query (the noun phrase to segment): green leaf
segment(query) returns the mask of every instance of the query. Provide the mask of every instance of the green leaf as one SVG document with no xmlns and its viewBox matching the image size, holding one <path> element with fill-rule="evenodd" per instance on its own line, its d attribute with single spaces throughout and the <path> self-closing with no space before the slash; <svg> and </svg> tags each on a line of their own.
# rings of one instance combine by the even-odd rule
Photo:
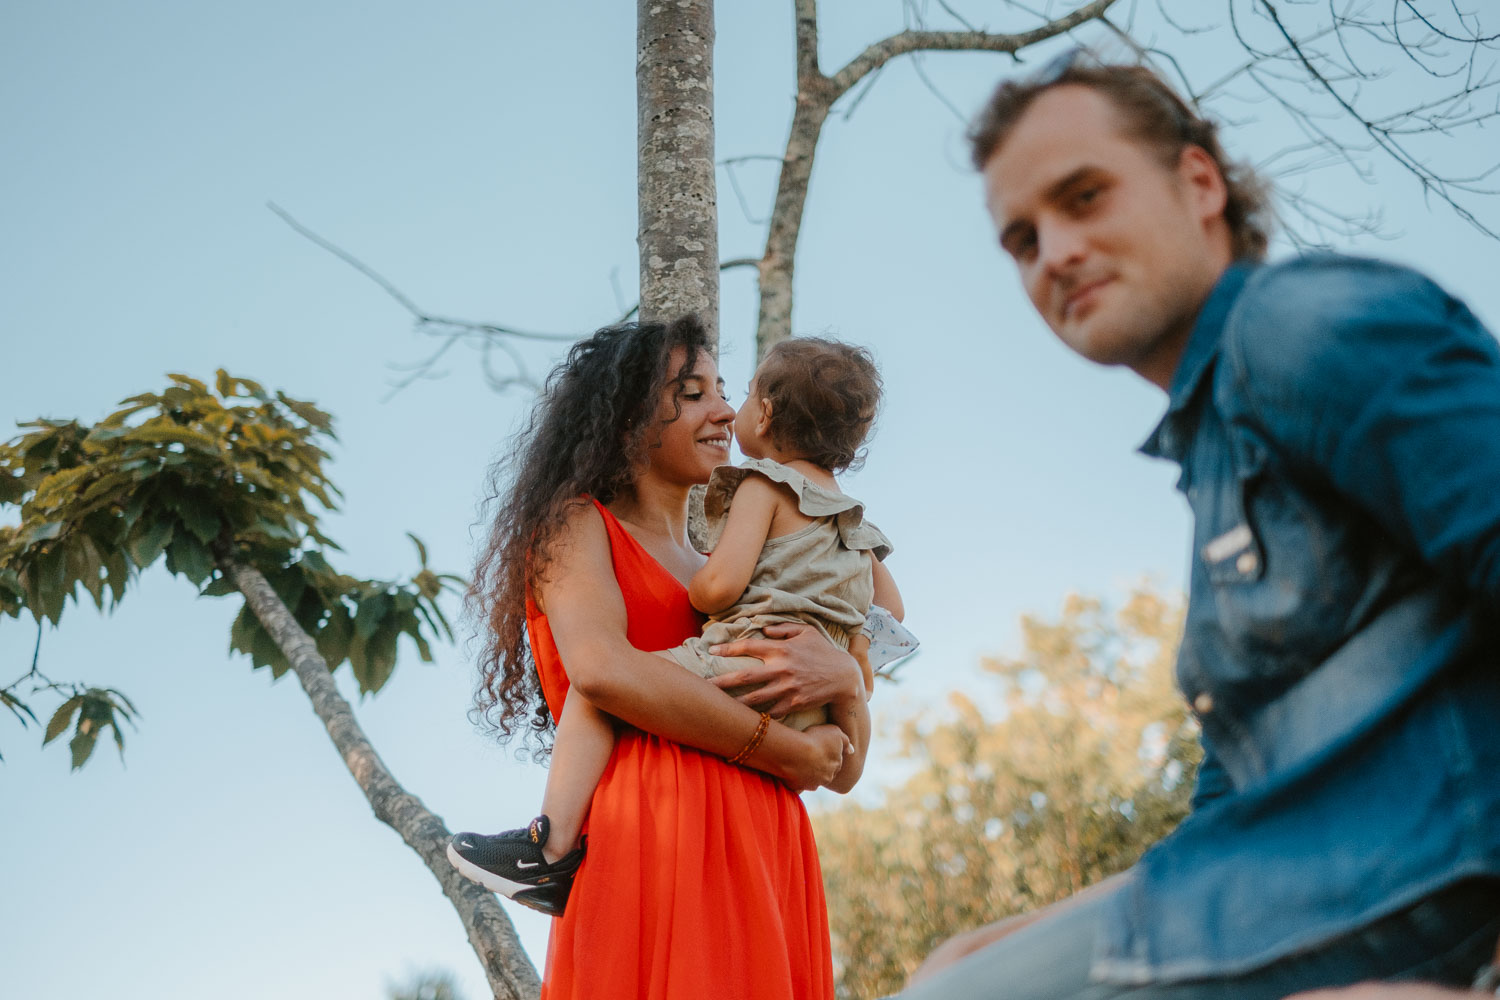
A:
<svg viewBox="0 0 1500 1000">
<path fill-rule="evenodd" d="M 310 403 L 293 399 L 278 391 L 276 395 L 278 400 L 286 407 L 313 427 L 332 436 L 332 416 Z"/>
<path fill-rule="evenodd" d="M 349 642 L 347 656 L 351 670 L 362 692 L 368 691 L 368 682 L 369 661 L 367 655 L 366 640 L 354 630 Z"/>
<path fill-rule="evenodd" d="M 81 728 L 69 743 L 71 754 L 71 770 L 79 770 L 91 756 L 95 746 L 98 731 L 94 728 L 86 732 Z"/>
<path fill-rule="evenodd" d="M 102 574 L 103 567 L 100 552 L 89 535 L 77 535 L 74 543 L 69 549 L 69 572 L 84 585 L 97 607 L 102 610 L 105 580 Z"/>
<path fill-rule="evenodd" d="M 432 631 L 435 637 L 445 637 L 451 641 L 453 637 L 451 631 L 444 620 L 441 628 L 428 608 L 428 602 L 418 602 L 416 610 L 422 617 Z"/>
<path fill-rule="evenodd" d="M 314 551 L 303 552 L 300 562 L 305 569 L 318 576 L 333 576 L 337 575 L 321 553 Z"/>
<path fill-rule="evenodd" d="M 208 392 L 207 386 L 201 381 L 184 374 L 176 373 L 168 373 L 168 377 L 179 384 L 188 388 L 199 395 L 206 395 Z"/>
<path fill-rule="evenodd" d="M 223 576 L 218 576 L 200 591 L 200 596 L 223 596 L 233 593 L 237 593 L 238 589 L 230 578 Z"/>
<path fill-rule="evenodd" d="M 28 705 L 6 690 L 0 689 L 0 704 L 10 710 L 18 719 L 24 728 L 27 724 L 28 716 L 32 723 L 38 723 L 38 719 Z"/>
<path fill-rule="evenodd" d="M 215 568 L 215 561 L 208 549 L 190 534 L 179 534 L 172 542 L 167 551 L 166 565 L 170 572 L 182 574 L 198 586 L 211 575 Z"/>
<path fill-rule="evenodd" d="M 391 599 L 385 592 L 380 592 L 362 599 L 358 603 L 358 609 L 355 620 L 356 633 L 363 639 L 368 640 L 372 637 L 391 608 Z"/>
<path fill-rule="evenodd" d="M 12 475 L 7 473 L 0 473 L 0 503 L 16 504 L 22 500 L 28 491 L 25 485 L 24 477 Z"/>
<path fill-rule="evenodd" d="M 132 715 L 139 716 L 139 712 L 130 700 L 120 691 L 111 688 L 103 691 L 115 701 L 115 708 L 121 712 L 128 720 Z"/>
<path fill-rule="evenodd" d="M 221 530 L 222 522 L 216 509 L 201 497 L 191 493 L 185 493 L 177 496 L 172 502 L 172 506 L 180 516 L 184 525 L 198 540 L 206 545 L 212 543 Z"/>
<path fill-rule="evenodd" d="M 269 398 L 261 385 L 253 380 L 242 378 L 236 378 L 232 380 L 248 394 L 263 402 L 269 402 Z"/>
<path fill-rule="evenodd" d="M 155 521 L 143 525 L 140 521 L 127 544 L 127 548 L 132 559 L 140 569 L 146 569 L 160 556 L 172 539 L 174 532 L 174 521 L 166 516 L 159 515 Z"/>
<path fill-rule="evenodd" d="M 257 520 L 254 526 L 254 530 L 272 539 L 289 543 L 295 545 L 300 539 L 296 532 L 287 528 L 284 524 L 278 523 L 263 517 Z"/>
<path fill-rule="evenodd" d="M 130 568 L 123 553 L 118 548 L 110 547 L 105 547 L 103 551 L 103 561 L 108 585 L 111 591 L 112 599 L 112 604 L 118 604 L 125 592 L 130 576 Z"/>
<path fill-rule="evenodd" d="M 139 427 L 131 429 L 125 438 L 130 444 L 179 444 L 187 448 L 204 454 L 217 456 L 220 451 L 219 441 L 210 436 L 188 427 L 170 422 L 170 418 L 158 418 Z M 166 452 L 169 457 L 173 452 Z"/>
<path fill-rule="evenodd" d="M 343 603 L 340 601 L 330 607 L 328 616 L 315 638 L 318 650 L 330 670 L 334 669 L 348 657 L 351 640 L 354 632 L 353 621 Z"/>
<path fill-rule="evenodd" d="M 230 633 L 230 646 L 231 650 L 248 654 L 252 653 L 255 633 L 259 630 L 259 626 L 250 609 L 247 602 L 242 607 L 232 623 Z"/>
<path fill-rule="evenodd" d="M 416 643 L 421 660 L 428 663 L 435 662 L 430 645 L 417 629 L 412 629 L 407 632 Z"/>
<path fill-rule="evenodd" d="M 18 545 L 25 547 L 56 539 L 63 533 L 64 525 L 60 522 L 34 523 L 22 530 L 16 539 Z"/>
<path fill-rule="evenodd" d="M 367 670 L 362 686 L 362 693 L 376 693 L 382 688 L 392 675 L 397 662 L 397 630 L 390 627 L 383 627 L 368 639 L 366 647 Z"/>
<path fill-rule="evenodd" d="M 47 618 L 55 625 L 59 622 L 69 591 L 67 573 L 67 550 L 59 547 L 44 553 L 35 560 L 28 574 L 33 583 L 33 612 Z"/>
<path fill-rule="evenodd" d="M 406 535 L 414 544 L 418 550 L 419 558 L 419 562 L 422 569 L 426 569 L 428 560 L 427 550 L 423 542 L 413 533 L 408 531 Z"/>
<path fill-rule="evenodd" d="M 75 695 L 67 700 L 58 708 L 49 721 L 44 734 L 43 746 L 45 746 L 63 733 L 69 726 L 74 715 L 83 704 L 83 695 Z"/>
<path fill-rule="evenodd" d="M 38 484 L 34 501 L 44 508 L 51 507 L 68 494 L 76 489 L 79 483 L 85 479 L 94 471 L 92 466 L 84 465 L 56 471 L 45 478 Z"/>
<path fill-rule="evenodd" d="M 270 634 L 260 627 L 256 632 L 252 645 L 252 659 L 256 667 L 267 666 L 271 668 L 273 679 L 278 679 L 289 669 L 290 665 Z"/>
</svg>

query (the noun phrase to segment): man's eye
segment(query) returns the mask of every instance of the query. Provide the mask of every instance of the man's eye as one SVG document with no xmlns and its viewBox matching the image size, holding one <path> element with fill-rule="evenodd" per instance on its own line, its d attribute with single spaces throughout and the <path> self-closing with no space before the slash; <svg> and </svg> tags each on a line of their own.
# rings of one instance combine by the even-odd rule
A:
<svg viewBox="0 0 1500 1000">
<path fill-rule="evenodd" d="M 681 394 L 681 398 L 688 401 L 695 401 L 702 398 L 703 395 L 702 391 L 685 391 Z"/>
</svg>

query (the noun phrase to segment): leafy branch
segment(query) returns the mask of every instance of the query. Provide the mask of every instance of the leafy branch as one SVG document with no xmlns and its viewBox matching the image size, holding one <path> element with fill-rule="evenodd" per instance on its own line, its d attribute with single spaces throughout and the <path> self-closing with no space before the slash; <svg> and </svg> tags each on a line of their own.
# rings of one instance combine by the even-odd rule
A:
<svg viewBox="0 0 1500 1000">
<path fill-rule="evenodd" d="M 314 405 L 219 371 L 214 389 L 187 375 L 172 375 L 169 389 L 130 398 L 92 428 L 73 420 L 40 420 L 20 425 L 26 433 L 0 446 L 0 503 L 20 507 L 20 524 L 0 528 L 0 613 L 15 619 L 28 612 L 40 630 L 46 622 L 58 626 L 68 603 L 88 598 L 101 612 L 120 603 L 133 579 L 158 561 L 211 597 L 239 593 L 223 569 L 224 562 L 248 564 L 264 574 L 304 630 L 315 638 L 330 670 L 348 662 L 363 694 L 380 690 L 395 669 L 397 640 L 407 635 L 424 661 L 433 660 L 429 637 L 454 637 L 438 597 L 463 588 L 463 579 L 428 568 L 425 549 L 414 535 L 420 570 L 407 581 L 365 580 L 335 571 L 327 557 L 339 547 L 320 532 L 316 507 L 331 511 L 340 492 L 325 477 L 323 439 L 334 439 L 332 418 Z M 123 749 L 119 718 L 132 723 L 138 714 L 127 698 L 113 689 L 54 682 L 42 675 L 35 655 L 30 672 L 3 689 L 0 701 L 24 724 L 37 719 L 19 691 L 22 683 L 65 697 L 46 728 L 44 744 L 54 741 L 75 719 L 74 768 L 87 760 L 98 734 L 108 726 Z M 280 678 L 289 662 L 246 606 L 231 628 L 230 647 Z"/>
</svg>

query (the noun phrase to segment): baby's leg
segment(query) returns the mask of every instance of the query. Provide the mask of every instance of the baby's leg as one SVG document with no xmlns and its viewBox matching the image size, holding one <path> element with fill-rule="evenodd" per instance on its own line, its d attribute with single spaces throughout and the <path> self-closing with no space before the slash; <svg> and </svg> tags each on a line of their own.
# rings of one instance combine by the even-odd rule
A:
<svg viewBox="0 0 1500 1000">
<path fill-rule="evenodd" d="M 545 861 L 553 863 L 579 846 L 582 824 L 587 814 L 596 787 L 605 770 L 614 746 L 615 734 L 611 718 L 593 706 L 576 691 L 570 691 L 558 723 L 542 810 L 550 822 L 550 833 L 542 851 Z"/>
<path fill-rule="evenodd" d="M 871 643 L 870 638 L 860 631 L 856 631 L 851 636 L 848 651 L 860 666 L 865 687 L 865 695 L 867 702 L 873 695 L 874 673 L 868 657 Z"/>
</svg>

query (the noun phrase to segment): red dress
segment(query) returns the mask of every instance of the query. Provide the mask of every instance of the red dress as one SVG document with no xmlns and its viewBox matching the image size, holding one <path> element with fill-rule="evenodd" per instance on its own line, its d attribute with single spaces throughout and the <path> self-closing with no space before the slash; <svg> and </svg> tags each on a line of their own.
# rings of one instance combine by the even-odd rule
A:
<svg viewBox="0 0 1500 1000">
<path fill-rule="evenodd" d="M 541 997 L 546 1000 L 828 1000 L 834 996 L 828 923 L 821 874 L 809 819 L 798 795 L 767 775 L 638 730 L 624 728 L 595 793 L 587 823 L 588 849 L 563 916 L 553 921 Z M 700 632 L 701 619 L 689 602 L 685 588 L 635 541 L 607 509 L 599 505 L 610 539 L 614 570 L 628 611 L 628 641 L 642 651 L 669 648 Z M 549 710 L 559 718 L 569 683 L 545 616 L 528 601 L 528 632 Z"/>
</svg>

